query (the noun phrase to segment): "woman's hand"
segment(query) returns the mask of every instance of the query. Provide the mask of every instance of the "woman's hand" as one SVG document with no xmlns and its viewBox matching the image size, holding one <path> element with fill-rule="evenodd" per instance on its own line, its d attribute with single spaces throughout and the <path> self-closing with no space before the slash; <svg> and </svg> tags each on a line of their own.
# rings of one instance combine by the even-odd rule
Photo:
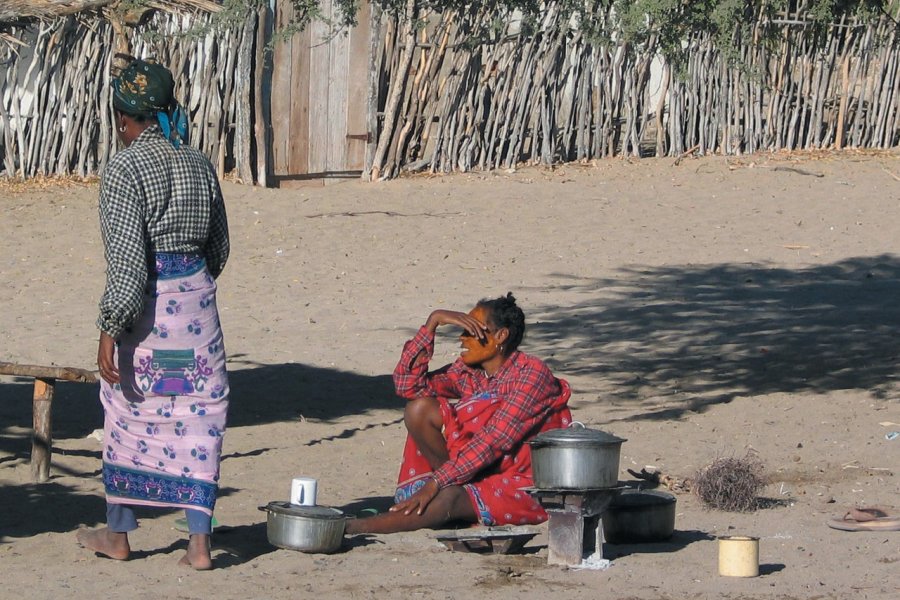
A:
<svg viewBox="0 0 900 600">
<path fill-rule="evenodd" d="M 99 369 L 100 375 L 104 380 L 110 384 L 116 384 L 120 382 L 120 378 L 119 371 L 114 360 L 114 356 L 115 340 L 105 332 L 101 332 L 99 340 L 97 362 Z"/>
<path fill-rule="evenodd" d="M 462 328 L 471 335 L 481 340 L 486 340 L 486 335 L 487 325 L 481 322 L 470 315 L 462 312 L 438 309 L 432 312 L 425 325 L 433 334 L 440 325 L 455 325 Z"/>
<path fill-rule="evenodd" d="M 436 480 L 432 478 L 427 481 L 425 485 L 409 498 L 396 504 L 389 509 L 390 512 L 403 512 L 404 515 L 409 515 L 414 512 L 418 515 L 422 515 L 426 508 L 437 495 L 440 489 Z"/>
</svg>

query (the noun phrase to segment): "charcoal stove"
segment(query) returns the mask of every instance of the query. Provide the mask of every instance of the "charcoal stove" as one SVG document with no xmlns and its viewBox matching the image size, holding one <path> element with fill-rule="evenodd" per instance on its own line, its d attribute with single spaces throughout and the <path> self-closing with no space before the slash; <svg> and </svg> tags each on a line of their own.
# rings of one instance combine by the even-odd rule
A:
<svg viewBox="0 0 900 600">
<path fill-rule="evenodd" d="M 577 490 L 525 488 L 526 492 L 536 498 L 548 514 L 548 563 L 573 567 L 605 568 L 609 564 L 609 560 L 603 558 L 603 537 L 602 516 L 615 496 L 625 490 L 627 486 Z"/>
</svg>

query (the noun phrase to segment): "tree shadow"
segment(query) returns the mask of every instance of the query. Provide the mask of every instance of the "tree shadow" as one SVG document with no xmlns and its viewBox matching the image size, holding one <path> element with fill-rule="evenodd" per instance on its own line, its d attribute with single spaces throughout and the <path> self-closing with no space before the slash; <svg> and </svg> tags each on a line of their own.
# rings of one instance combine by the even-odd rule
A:
<svg viewBox="0 0 900 600">
<path fill-rule="evenodd" d="M 679 551 L 691 544 L 700 541 L 708 541 L 717 539 L 707 532 L 696 530 L 676 530 L 668 540 L 657 542 L 612 544 L 614 543 L 604 542 L 604 557 L 610 559 L 622 557 L 632 554 L 670 553 Z"/>
<path fill-rule="evenodd" d="M 393 497 L 389 496 L 373 496 L 355 500 L 338 508 L 347 515 L 363 518 L 377 514 L 385 513 L 394 503 Z"/>
<path fill-rule="evenodd" d="M 268 542 L 267 531 L 267 522 L 263 522 L 231 527 L 222 527 L 216 528 L 211 537 L 214 567 L 219 568 L 238 565 L 251 561 L 258 557 L 279 550 Z"/>
<path fill-rule="evenodd" d="M 629 266 L 606 278 L 581 278 L 564 274 L 556 276 L 566 282 L 557 288 L 582 299 L 568 306 L 545 306 L 531 312 L 527 340 L 530 347 L 538 347 L 557 373 L 590 376 L 596 387 L 578 390 L 582 402 L 600 399 L 623 419 L 671 419 L 740 397 L 777 392 L 822 393 L 845 389 L 865 390 L 878 400 L 893 396 L 896 391 L 896 332 L 900 323 L 900 305 L 895 300 L 900 290 L 900 260 L 894 255 L 851 258 L 828 265 L 794 269 L 756 264 L 684 265 L 655 267 Z M 634 414 L 634 408 L 648 405 L 648 410 Z M 661 397 L 667 406 L 659 407 Z"/>
<path fill-rule="evenodd" d="M 845 389 L 864 390 L 877 400 L 896 396 L 896 332 L 900 323 L 900 305 L 893 300 L 900 291 L 900 259 L 891 255 L 847 259 L 833 264 L 794 269 L 755 264 L 733 264 L 626 267 L 607 278 L 586 278 L 562 274 L 554 276 L 564 281 L 556 290 L 579 299 L 573 304 L 540 306 L 530 311 L 526 352 L 531 346 L 560 375 L 585 376 L 575 393 L 574 405 L 602 402 L 611 420 L 672 419 L 741 397 L 777 392 L 822 393 Z M 370 376 L 294 363 L 263 365 L 238 354 L 229 358 L 231 388 L 230 428 L 311 418 L 331 423 L 342 417 L 382 409 L 400 409 L 403 403 L 395 397 L 390 375 Z M 21 534 L 72 530 L 77 524 L 105 519 L 103 498 L 74 495 L 68 487 L 52 482 L 39 486 L 3 486 L 0 490 L 0 505 L 28 507 L 14 515 L 51 515 L 38 526 L 16 524 L 0 513 L 0 531 Z M 17 378 L 0 382 L 0 453 L 3 469 L 30 455 L 32 379 Z M 58 440 L 84 437 L 103 423 L 96 385 L 59 382 L 53 406 L 53 437 Z M 336 438 L 353 437 L 358 428 L 335 433 Z"/>
<path fill-rule="evenodd" d="M 80 525 L 92 526 L 105 522 L 106 516 L 105 500 L 102 496 L 76 494 L 71 486 L 63 485 L 52 481 L 41 484 L 7 485 L 0 487 L 0 501 L 6 509 L 0 512 L 0 543 L 8 542 L 12 538 L 20 538 L 48 532 L 72 532 Z"/>
<path fill-rule="evenodd" d="M 340 370 L 319 368 L 295 363 L 270 365 L 251 362 L 241 355 L 229 359 L 231 394 L 227 427 L 235 427 L 309 419 L 329 422 L 351 414 L 362 414 L 375 410 L 389 408 L 402 409 L 403 403 L 396 397 L 390 375 L 368 376 Z M 0 383 L 0 420 L 4 425 L 0 430 L 0 461 L 7 462 L 17 459 L 28 459 L 31 451 L 31 443 L 33 379 L 22 377 Z M 83 438 L 103 425 L 103 413 L 98 399 L 99 385 L 64 382 L 57 382 L 52 409 L 52 435 L 55 440 Z M 351 437 L 355 432 L 347 430 L 338 437 Z"/>
<path fill-rule="evenodd" d="M 0 488 L 0 501 L 5 508 L 0 514 L 0 544 L 9 542 L 13 539 L 28 537 L 45 533 L 60 533 L 73 532 L 82 526 L 90 528 L 104 525 L 106 521 L 106 498 L 101 495 L 76 493 L 75 488 L 52 479 L 46 483 L 38 484 L 6 485 Z M 183 515 L 182 509 L 135 506 L 134 510 L 139 521 L 152 521 L 173 514 Z M 238 490 L 230 487 L 223 487 L 217 491 L 220 499 L 233 494 Z M 99 476 L 99 472 L 85 476 Z"/>
<path fill-rule="evenodd" d="M 403 403 L 395 396 L 390 375 L 372 376 L 299 364 L 269 365 L 249 362 L 245 357 L 237 356 L 229 361 L 232 393 L 227 426 L 234 427 L 304 419 L 314 419 L 330 422 L 346 415 L 387 408 L 402 409 Z M 51 531 L 60 532 L 71 531 L 82 525 L 105 523 L 105 504 L 102 496 L 85 496 L 74 493 L 74 487 L 58 482 L 59 476 L 98 477 L 100 473 L 101 450 L 61 450 L 57 447 L 53 450 L 54 456 L 62 452 L 97 457 L 96 468 L 88 472 L 74 472 L 51 458 L 53 475 L 48 483 L 0 487 L 0 505 L 18 507 L 0 514 L 0 542 L 9 537 L 23 537 Z M 32 402 L 33 379 L 24 377 L 0 382 L 0 424 L 0 468 L 8 468 L 29 461 L 31 452 Z M 52 432 L 54 440 L 83 438 L 103 424 L 102 410 L 98 399 L 99 385 L 57 382 L 52 411 Z M 331 437 L 350 438 L 363 429 L 385 425 L 374 422 L 360 429 L 347 429 Z M 21 517 L 36 514 L 50 516 L 36 520 Z M 259 448 L 247 455 L 263 454 L 269 448 Z M 233 458 L 238 454 L 224 454 L 222 460 Z M 221 488 L 218 495 L 223 498 L 229 491 Z M 310 444 L 319 443 L 323 440 L 312 440 Z"/>
</svg>

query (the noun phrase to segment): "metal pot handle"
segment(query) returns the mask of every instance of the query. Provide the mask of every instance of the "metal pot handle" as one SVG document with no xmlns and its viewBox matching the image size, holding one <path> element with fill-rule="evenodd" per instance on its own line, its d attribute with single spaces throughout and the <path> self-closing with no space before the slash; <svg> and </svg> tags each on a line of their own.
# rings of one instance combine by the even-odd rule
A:
<svg viewBox="0 0 900 600">
<path fill-rule="evenodd" d="M 574 421 L 574 420 L 569 424 L 568 428 L 576 428 L 584 429 L 585 427 L 583 423 L 579 421 Z"/>
</svg>

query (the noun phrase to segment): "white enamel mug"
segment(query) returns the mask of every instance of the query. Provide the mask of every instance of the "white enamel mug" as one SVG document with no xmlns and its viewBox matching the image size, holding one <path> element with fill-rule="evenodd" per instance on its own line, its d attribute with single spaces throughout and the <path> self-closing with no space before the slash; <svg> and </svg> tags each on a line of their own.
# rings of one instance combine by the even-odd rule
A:
<svg viewBox="0 0 900 600">
<path fill-rule="evenodd" d="M 293 504 L 305 506 L 316 506 L 317 486 L 317 479 L 306 477 L 297 477 L 292 480 L 290 502 Z"/>
</svg>

